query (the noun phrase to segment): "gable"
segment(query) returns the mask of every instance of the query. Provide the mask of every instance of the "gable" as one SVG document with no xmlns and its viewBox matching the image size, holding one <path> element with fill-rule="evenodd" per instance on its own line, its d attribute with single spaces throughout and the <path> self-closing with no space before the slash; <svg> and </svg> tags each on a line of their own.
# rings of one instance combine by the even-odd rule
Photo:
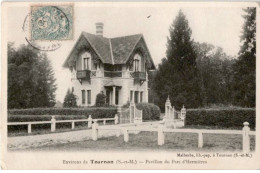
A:
<svg viewBox="0 0 260 173">
<path fill-rule="evenodd" d="M 81 35 L 74 46 L 66 60 L 63 65 L 63 67 L 67 68 L 70 67 L 74 67 L 76 66 L 76 62 L 82 52 L 87 51 L 91 53 L 92 60 L 95 62 L 99 62 L 101 60 L 99 55 L 96 53 L 96 49 L 95 51 L 92 46 L 86 38 Z"/>
<path fill-rule="evenodd" d="M 142 36 L 135 46 L 129 57 L 125 63 L 129 66 L 131 66 L 132 63 L 134 58 L 135 54 L 141 54 L 144 59 L 145 67 L 151 70 L 154 70 L 155 68 L 155 66 L 149 51 L 145 41 L 143 37 Z"/>
</svg>

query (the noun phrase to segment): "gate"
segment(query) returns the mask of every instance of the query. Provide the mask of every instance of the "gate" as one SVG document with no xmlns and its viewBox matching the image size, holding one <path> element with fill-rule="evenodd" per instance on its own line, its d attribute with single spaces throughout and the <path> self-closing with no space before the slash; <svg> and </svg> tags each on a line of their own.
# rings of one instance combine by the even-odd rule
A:
<svg viewBox="0 0 260 173">
<path fill-rule="evenodd" d="M 130 104 L 129 108 L 122 110 L 118 111 L 118 112 L 120 116 L 120 124 L 133 123 L 141 123 L 142 121 L 143 116 L 142 115 L 142 110 L 138 110 L 136 107 L 134 102 L 130 103 Z"/>
</svg>

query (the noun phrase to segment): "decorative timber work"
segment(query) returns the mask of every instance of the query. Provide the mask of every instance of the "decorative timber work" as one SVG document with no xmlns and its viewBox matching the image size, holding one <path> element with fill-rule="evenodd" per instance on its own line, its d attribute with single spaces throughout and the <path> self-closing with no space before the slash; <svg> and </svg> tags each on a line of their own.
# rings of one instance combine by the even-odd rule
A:
<svg viewBox="0 0 260 173">
<path fill-rule="evenodd" d="M 126 63 L 127 67 L 130 68 L 133 66 L 134 55 L 137 53 L 141 54 L 143 56 L 144 60 L 145 68 L 150 69 L 151 69 L 153 65 L 152 60 L 145 43 L 143 39 L 143 37 L 137 44 L 135 48 L 135 49 Z"/>
<path fill-rule="evenodd" d="M 94 64 L 98 64 L 102 61 L 100 59 L 93 49 L 89 43 L 86 39 L 87 38 L 82 37 L 78 42 L 73 51 L 71 55 L 71 57 L 68 63 L 69 63 L 70 70 L 72 71 L 72 69 L 76 70 L 76 65 L 77 60 L 82 53 L 87 51 L 91 53 L 91 58 L 94 63 Z"/>
</svg>

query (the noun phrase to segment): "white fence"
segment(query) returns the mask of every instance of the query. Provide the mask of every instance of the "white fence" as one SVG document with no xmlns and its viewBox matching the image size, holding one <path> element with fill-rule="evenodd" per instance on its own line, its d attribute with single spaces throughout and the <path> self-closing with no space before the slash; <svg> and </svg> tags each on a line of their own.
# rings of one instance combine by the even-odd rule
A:
<svg viewBox="0 0 260 173">
<path fill-rule="evenodd" d="M 84 119 L 70 120 L 58 120 L 58 122 L 55 118 L 55 116 L 52 116 L 52 119 L 49 121 L 44 121 L 26 122 L 11 122 L 7 123 L 8 126 L 25 125 L 29 126 L 28 127 L 28 133 L 30 134 L 32 131 L 32 125 L 35 124 L 51 124 L 51 132 L 54 132 L 56 129 L 56 123 L 71 123 L 71 129 L 74 129 L 75 127 L 75 123 L 78 122 L 88 122 L 88 128 L 91 128 L 92 126 L 92 122 L 96 123 L 101 121 L 105 126 L 107 121 L 114 121 L 114 124 L 118 124 L 119 120 L 118 119 L 117 113 L 114 118 L 110 118 L 96 119 L 92 119 L 91 115 L 89 115 L 88 119 Z"/>
<path fill-rule="evenodd" d="M 203 146 L 203 134 L 235 134 L 242 135 L 243 139 L 242 143 L 243 147 L 243 152 L 249 152 L 250 150 L 250 139 L 249 135 L 255 135 L 255 131 L 250 131 L 249 125 L 248 121 L 243 123 L 244 126 L 242 130 L 217 130 L 197 129 L 172 129 L 164 128 L 163 122 L 157 122 L 155 123 L 151 122 L 147 122 L 139 124 L 135 124 L 122 126 L 105 126 L 99 127 L 97 123 L 95 122 L 92 127 L 92 138 L 94 141 L 98 140 L 98 131 L 101 130 L 117 130 L 116 136 L 119 137 L 122 131 L 124 136 L 124 141 L 127 142 L 129 141 L 129 132 L 131 131 L 135 131 L 135 132 L 139 131 L 153 132 L 157 132 L 158 136 L 158 145 L 163 145 L 165 141 L 165 133 L 197 133 L 198 135 L 198 148 L 202 148 Z M 149 127 L 137 127 L 140 125 L 152 125 Z M 157 128 L 152 126 L 157 125 Z"/>
</svg>

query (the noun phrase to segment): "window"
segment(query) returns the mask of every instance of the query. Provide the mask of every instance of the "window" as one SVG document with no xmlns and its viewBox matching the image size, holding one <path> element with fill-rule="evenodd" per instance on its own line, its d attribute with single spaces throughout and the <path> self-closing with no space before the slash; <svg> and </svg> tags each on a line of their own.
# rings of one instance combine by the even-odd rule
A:
<svg viewBox="0 0 260 173">
<path fill-rule="evenodd" d="M 82 70 L 91 70 L 91 54 L 89 52 L 85 52 L 81 55 L 82 61 Z"/>
<path fill-rule="evenodd" d="M 83 65 L 83 70 L 89 70 L 90 69 L 89 66 L 89 58 L 84 58 L 83 61 L 84 62 Z"/>
<path fill-rule="evenodd" d="M 137 72 L 141 71 L 141 56 L 138 54 L 136 54 L 134 58 L 133 65 L 133 69 L 136 73 Z"/>
<path fill-rule="evenodd" d="M 140 101 L 142 104 L 143 100 L 143 92 L 141 90 L 140 95 Z"/>
<path fill-rule="evenodd" d="M 131 102 L 133 98 L 132 99 L 133 95 L 133 91 L 130 91 L 130 102 Z"/>
<path fill-rule="evenodd" d="M 88 103 L 90 106 L 91 102 L 91 90 L 87 90 Z"/>
<path fill-rule="evenodd" d="M 82 90 L 82 104 L 85 104 L 85 90 Z"/>
</svg>

